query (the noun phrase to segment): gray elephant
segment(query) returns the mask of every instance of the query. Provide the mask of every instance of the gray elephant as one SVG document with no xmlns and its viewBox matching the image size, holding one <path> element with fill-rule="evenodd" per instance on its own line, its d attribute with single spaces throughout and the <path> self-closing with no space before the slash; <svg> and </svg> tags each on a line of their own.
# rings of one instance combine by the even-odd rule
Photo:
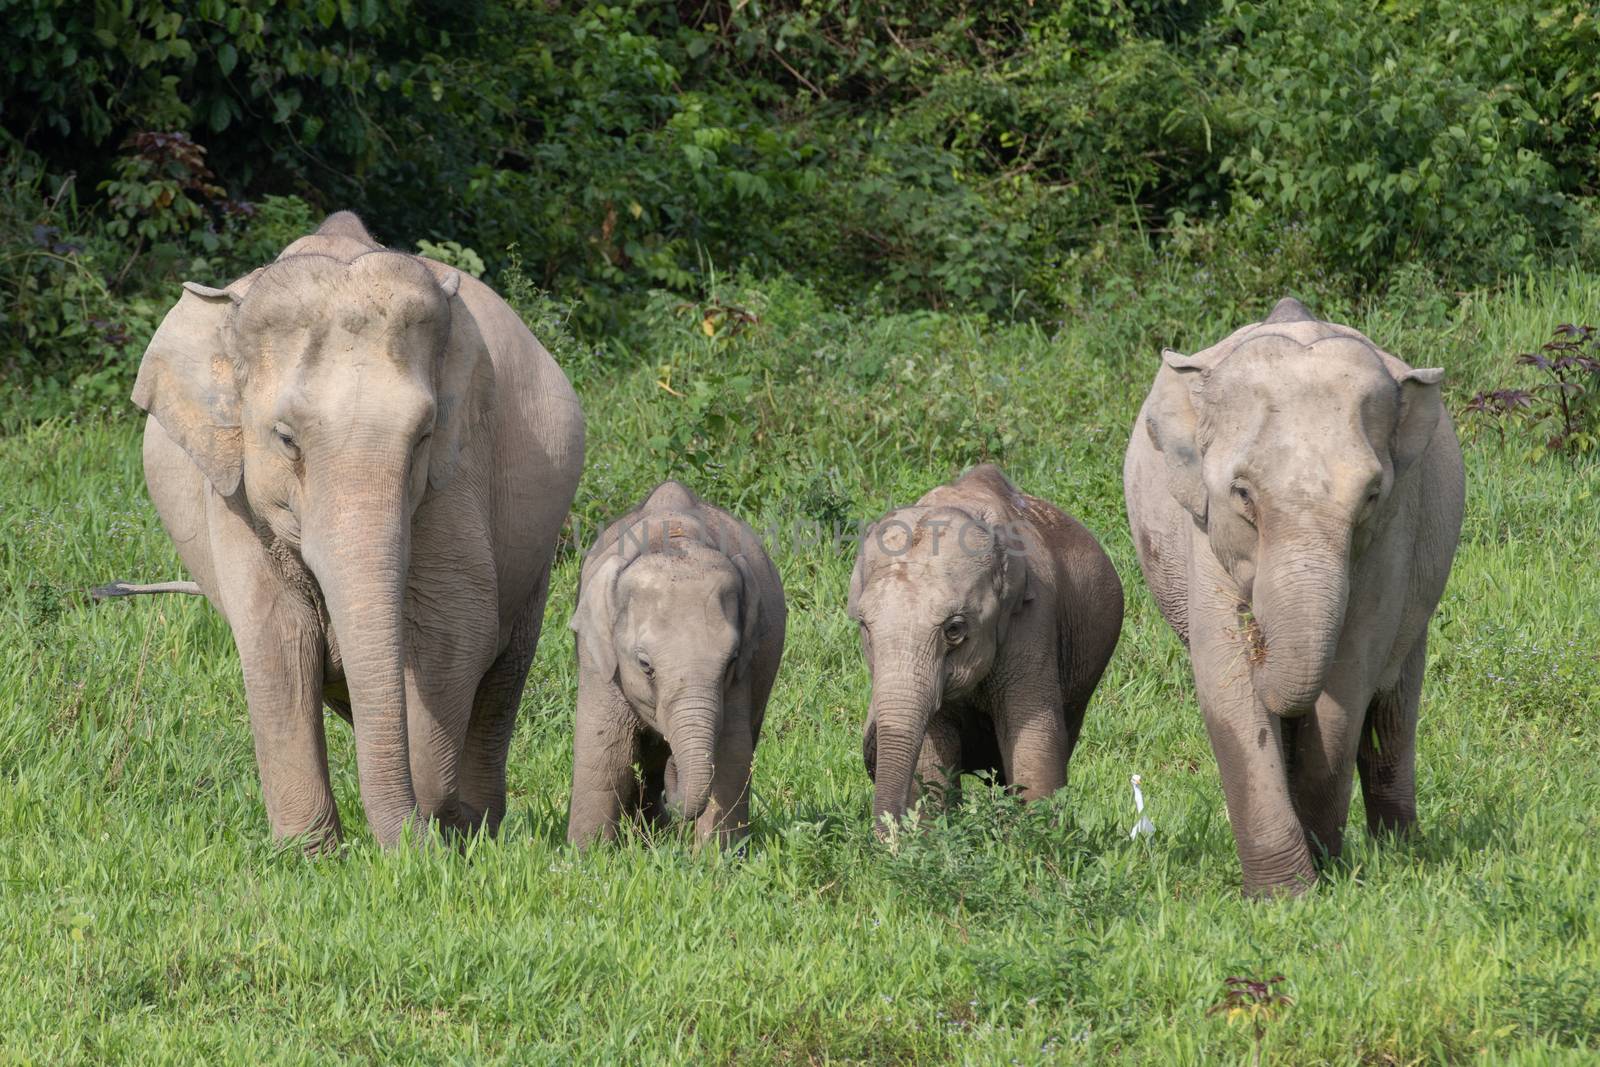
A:
<svg viewBox="0 0 1600 1067">
<path fill-rule="evenodd" d="M 342 829 L 329 783 L 322 703 L 353 721 L 362 803 L 375 839 L 389 846 L 414 814 L 450 828 L 497 827 L 506 806 L 505 761 L 521 691 L 538 641 L 556 540 L 576 489 L 583 455 L 583 421 L 576 397 L 558 366 L 508 306 L 485 285 L 442 264 L 380 248 L 353 214 L 337 213 L 271 263 L 219 290 L 189 283 L 145 350 L 132 399 L 148 413 L 143 457 L 149 492 L 187 570 L 230 626 L 240 655 L 259 771 L 272 833 L 320 849 L 338 841 Z"/>
<path fill-rule="evenodd" d="M 1315 881 L 1314 850 L 1338 855 L 1352 791 L 1353 770 L 1359 767 L 1369 829 L 1405 831 L 1415 823 L 1415 735 L 1429 620 L 1446 585 L 1463 517 L 1464 477 L 1459 445 L 1440 398 L 1440 369 L 1412 369 L 1351 328 L 1318 321 L 1298 302 L 1285 298 L 1269 316 L 1190 358 L 1168 350 L 1139 416 L 1125 459 L 1125 496 L 1139 561 L 1163 615 L 1189 647 L 1199 701 L 1219 767 L 1247 893 L 1301 892 Z"/>
<path fill-rule="evenodd" d="M 753 530 L 734 516 L 703 501 L 683 485 L 671 480 L 658 486 L 641 505 L 603 532 L 583 562 L 577 607 L 569 624 L 576 634 L 579 674 L 568 838 L 579 845 L 614 836 L 624 816 L 659 824 L 672 815 L 695 823 L 697 840 L 734 844 L 747 834 L 752 758 L 783 651 L 787 608 L 779 575 Z"/>
<path fill-rule="evenodd" d="M 949 800 L 962 772 L 991 772 L 1030 801 L 1062 787 L 1088 702 L 1115 648 L 1123 621 L 1123 587 L 1100 544 L 1079 522 L 1043 500 L 1022 493 L 993 465 L 982 465 L 906 507 L 891 511 L 864 533 L 851 582 L 847 611 L 858 627 L 873 686 L 864 739 L 864 762 L 875 784 L 874 827 L 882 835 L 907 811 L 921 783 Z"/>
</svg>

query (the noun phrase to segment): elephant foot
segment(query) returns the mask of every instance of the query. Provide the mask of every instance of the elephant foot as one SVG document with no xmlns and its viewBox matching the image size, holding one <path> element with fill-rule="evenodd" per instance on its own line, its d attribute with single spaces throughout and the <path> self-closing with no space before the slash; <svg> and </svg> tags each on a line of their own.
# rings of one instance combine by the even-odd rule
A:
<svg viewBox="0 0 1600 1067">
<path fill-rule="evenodd" d="M 1319 871 L 1339 861 L 1342 853 L 1343 835 L 1342 831 L 1320 831 L 1308 828 L 1306 832 L 1306 848 Z"/>
<path fill-rule="evenodd" d="M 455 797 L 421 813 L 427 826 L 437 829 L 441 837 L 449 843 L 461 846 L 484 830 L 492 834 L 496 828 L 490 828 L 484 814 Z"/>
<path fill-rule="evenodd" d="M 1417 831 L 1416 805 L 1414 795 L 1394 799 L 1373 795 L 1376 790 L 1368 792 L 1365 799 L 1367 825 L 1369 834 L 1374 837 L 1391 837 L 1401 839 L 1411 838 Z"/>
<path fill-rule="evenodd" d="M 340 851 L 342 844 L 342 834 L 339 827 L 336 826 L 312 829 L 299 834 L 278 836 L 278 845 L 286 849 L 298 847 L 305 857 L 313 859 L 335 855 Z"/>
<path fill-rule="evenodd" d="M 1246 880 L 1243 889 L 1243 895 L 1249 900 L 1268 900 L 1300 897 L 1311 891 L 1318 881 L 1318 877 L 1314 871 L 1308 874 L 1297 876 L 1291 880 L 1285 882 L 1253 884 Z"/>
<path fill-rule="evenodd" d="M 1241 856 L 1244 895 L 1251 899 L 1269 899 L 1288 896 L 1300 896 L 1311 890 L 1320 879 L 1310 851 L 1303 842 L 1296 842 L 1295 846 L 1273 854 Z"/>
</svg>

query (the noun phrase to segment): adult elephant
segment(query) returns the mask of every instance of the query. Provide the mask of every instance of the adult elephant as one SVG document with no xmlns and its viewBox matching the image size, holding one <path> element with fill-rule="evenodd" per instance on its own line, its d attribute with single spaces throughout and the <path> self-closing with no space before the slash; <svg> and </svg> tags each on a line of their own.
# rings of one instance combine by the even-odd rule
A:
<svg viewBox="0 0 1600 1067">
<path fill-rule="evenodd" d="M 555 544 L 583 463 L 583 422 L 577 399 L 561 370 L 510 308 L 485 285 L 442 264 L 379 247 L 355 216 L 341 211 L 267 265 L 219 290 L 189 283 L 146 349 L 132 398 L 147 413 L 143 460 L 149 492 L 187 570 L 231 627 L 240 656 L 259 772 L 272 833 L 320 849 L 337 842 L 342 831 L 328 777 L 322 703 L 353 721 L 362 803 L 375 839 L 390 846 L 413 815 L 454 829 L 497 828 L 506 808 L 505 760 L 521 692 L 540 632 Z"/>
<path fill-rule="evenodd" d="M 1415 822 L 1415 732 L 1429 625 L 1451 567 L 1463 512 L 1464 476 L 1459 446 L 1440 399 L 1440 369 L 1412 369 L 1351 328 L 1319 321 L 1296 301 L 1285 299 L 1267 317 L 1191 358 L 1168 351 L 1138 418 L 1125 459 L 1125 496 L 1140 565 L 1165 618 L 1189 647 L 1199 700 L 1219 766 L 1248 894 L 1303 890 L 1315 881 L 1314 852 L 1338 855 L 1358 766 L 1371 831 L 1408 831 Z"/>
</svg>

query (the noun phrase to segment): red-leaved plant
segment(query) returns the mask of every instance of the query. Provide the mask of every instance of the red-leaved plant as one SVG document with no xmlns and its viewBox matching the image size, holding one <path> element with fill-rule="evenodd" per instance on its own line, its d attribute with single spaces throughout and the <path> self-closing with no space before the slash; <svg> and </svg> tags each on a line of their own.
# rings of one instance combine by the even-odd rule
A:
<svg viewBox="0 0 1600 1067">
<path fill-rule="evenodd" d="M 1277 990 L 1286 979 L 1282 974 L 1263 979 L 1235 976 L 1224 979 L 1225 990 L 1221 999 L 1208 1010 L 1207 1015 L 1224 1014 L 1228 1022 L 1247 1021 L 1251 1024 L 1253 1033 L 1252 1067 L 1260 1067 L 1263 1044 L 1268 1025 L 1273 1022 L 1279 1013 L 1294 1003 L 1293 997 Z"/>
<path fill-rule="evenodd" d="M 1537 368 L 1545 377 L 1529 389 L 1504 389 L 1478 392 L 1466 406 L 1468 413 L 1497 417 L 1518 416 L 1534 427 L 1553 420 L 1555 430 L 1545 441 L 1546 450 L 1575 456 L 1593 451 L 1600 443 L 1600 354 L 1600 328 L 1563 323 L 1555 329 L 1554 338 L 1537 352 L 1518 354 L 1516 363 Z"/>
</svg>

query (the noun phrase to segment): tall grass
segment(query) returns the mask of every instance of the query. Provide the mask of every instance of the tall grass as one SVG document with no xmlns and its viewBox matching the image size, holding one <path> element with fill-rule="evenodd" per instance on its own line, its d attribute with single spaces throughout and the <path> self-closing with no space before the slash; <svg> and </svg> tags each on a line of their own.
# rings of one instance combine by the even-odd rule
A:
<svg viewBox="0 0 1600 1067">
<path fill-rule="evenodd" d="M 335 788 L 351 839 L 342 857 L 313 863 L 268 843 L 236 658 L 226 626 L 203 602 L 174 598 L 87 607 L 82 591 L 109 578 L 159 579 L 182 573 L 143 491 L 136 421 L 51 423 L 0 441 L 0 979 L 0 1061 L 525 1062 L 1229 1062 L 1250 1055 L 1251 1029 L 1210 1014 L 1228 976 L 1282 976 L 1293 1001 L 1268 1021 L 1264 1055 L 1275 1063 L 1588 1062 L 1600 1032 L 1600 661 L 1596 659 L 1600 485 L 1595 466 L 1523 461 L 1524 448 L 1467 428 L 1469 510 L 1455 573 L 1434 624 L 1420 738 L 1420 839 L 1382 848 L 1365 838 L 1358 801 L 1345 858 L 1306 899 L 1263 905 L 1241 900 L 1233 842 L 1182 649 L 1156 613 L 1135 565 L 1120 496 L 1121 451 L 1162 344 L 1192 352 L 1239 323 L 1181 286 L 1104 300 L 1051 330 L 935 315 L 881 315 L 830 306 L 784 280 L 727 286 L 718 302 L 754 313 L 754 324 L 702 307 L 658 306 L 649 351 L 597 354 L 563 346 L 589 416 L 590 458 L 575 513 L 582 529 L 621 512 L 661 477 L 678 476 L 761 527 L 868 519 L 980 459 L 997 459 L 1022 486 L 1077 513 L 1106 544 L 1130 592 L 1123 641 L 1091 707 L 1066 791 L 1032 808 L 975 788 L 962 809 L 888 850 L 873 842 L 859 740 L 868 682 L 843 605 L 851 553 L 804 536 L 771 546 L 790 596 L 789 647 L 757 756 L 753 838 L 743 858 L 694 851 L 680 833 L 575 855 L 563 843 L 575 667 L 567 631 L 578 558 L 565 544 L 511 759 L 511 813 L 499 838 L 456 853 L 378 852 L 361 823 L 350 731 L 330 723 Z M 1509 356 L 1600 307 L 1600 277 L 1563 273 L 1463 299 L 1419 288 L 1373 308 L 1335 309 L 1413 364 L 1446 366 L 1451 407 L 1510 372 Z M 1130 773 L 1143 774 L 1157 835 L 1131 841 Z"/>
</svg>

